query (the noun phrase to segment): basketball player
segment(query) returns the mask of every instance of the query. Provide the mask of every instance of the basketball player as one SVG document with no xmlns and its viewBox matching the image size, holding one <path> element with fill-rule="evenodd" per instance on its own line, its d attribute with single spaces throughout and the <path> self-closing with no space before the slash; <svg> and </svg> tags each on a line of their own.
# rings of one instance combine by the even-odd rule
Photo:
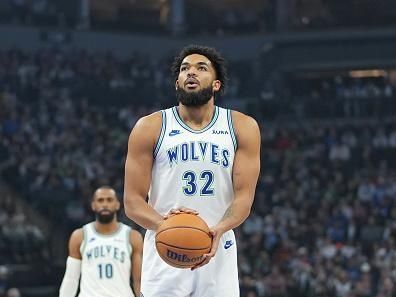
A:
<svg viewBox="0 0 396 297">
<path fill-rule="evenodd" d="M 232 229 L 238 226 L 248 217 L 253 202 L 260 166 L 260 132 L 255 120 L 239 112 L 224 109 L 215 105 L 215 95 L 224 92 L 226 85 L 226 72 L 225 61 L 215 49 L 201 46 L 188 46 L 176 57 L 173 66 L 174 80 L 178 105 L 141 118 L 136 124 L 129 137 L 128 152 L 125 167 L 125 186 L 124 195 L 125 209 L 127 216 L 146 229 L 143 257 L 141 295 L 145 297 L 239 297 L 236 242 Z M 213 238 L 211 250 L 205 257 L 204 261 L 190 270 L 174 268 L 166 264 L 159 256 L 155 247 L 155 232 L 162 222 L 171 215 L 182 212 L 198 214 L 210 225 Z"/>
<path fill-rule="evenodd" d="M 122 223 L 118 222 L 116 214 L 120 207 L 120 203 L 115 192 L 111 187 L 104 186 L 97 189 L 92 198 L 91 206 L 96 216 L 96 220 L 73 232 L 69 242 L 69 255 L 66 265 L 66 271 L 60 289 L 59 297 L 75 297 L 78 287 L 81 274 L 80 289 L 79 297 L 118 297 L 123 296 L 128 297 L 139 296 L 140 289 L 141 267 L 143 239 L 139 232 Z M 130 285 L 131 274 L 133 283 L 133 292 Z"/>
</svg>

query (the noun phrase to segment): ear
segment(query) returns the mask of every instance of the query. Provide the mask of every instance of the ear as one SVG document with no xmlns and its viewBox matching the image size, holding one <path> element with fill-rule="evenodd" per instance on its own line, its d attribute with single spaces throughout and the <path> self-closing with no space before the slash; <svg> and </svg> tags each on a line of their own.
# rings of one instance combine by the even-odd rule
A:
<svg viewBox="0 0 396 297">
<path fill-rule="evenodd" d="M 91 203 L 91 208 L 93 212 L 95 210 L 94 205 L 94 200 L 92 200 Z"/>
<path fill-rule="evenodd" d="M 177 90 L 179 86 L 178 80 L 176 80 L 175 83 L 175 89 Z"/>
<path fill-rule="evenodd" d="M 214 92 L 218 92 L 220 90 L 221 86 L 221 82 L 218 80 L 214 80 L 212 84 L 212 87 Z"/>
<path fill-rule="evenodd" d="M 117 207 L 116 208 L 118 212 L 120 210 L 120 206 L 121 206 L 120 202 L 117 198 Z"/>
</svg>

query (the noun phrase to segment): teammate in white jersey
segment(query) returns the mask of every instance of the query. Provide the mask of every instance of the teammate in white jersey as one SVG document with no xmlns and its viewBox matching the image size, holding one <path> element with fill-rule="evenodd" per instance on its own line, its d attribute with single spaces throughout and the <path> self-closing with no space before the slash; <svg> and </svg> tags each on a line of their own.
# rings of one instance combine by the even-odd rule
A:
<svg viewBox="0 0 396 297">
<path fill-rule="evenodd" d="M 59 297 L 75 297 L 79 286 L 79 297 L 138 297 L 140 293 L 141 271 L 143 240 L 139 232 L 122 223 L 118 222 L 116 214 L 120 207 L 120 203 L 114 190 L 110 187 L 105 186 L 97 189 L 92 198 L 91 206 L 96 216 L 96 220 L 73 232 L 69 241 L 69 256 L 67 260 L 66 269 L 59 293 Z M 133 291 L 130 284 L 132 277 Z"/>
<path fill-rule="evenodd" d="M 239 112 L 228 110 L 215 106 L 215 94 L 224 92 L 227 79 L 225 61 L 215 49 L 201 46 L 188 46 L 175 59 L 173 68 L 178 106 L 149 115 L 140 119 L 131 132 L 128 145 L 128 152 L 125 167 L 124 199 L 126 215 L 147 230 L 144 241 L 141 297 L 239 297 L 236 242 L 232 229 L 238 226 L 248 217 L 253 202 L 260 166 L 260 132 L 255 120 Z M 210 225 L 213 241 L 211 249 L 202 262 L 190 270 L 174 268 L 162 261 L 155 249 L 155 231 L 168 216 L 181 212 L 198 214 Z"/>
</svg>

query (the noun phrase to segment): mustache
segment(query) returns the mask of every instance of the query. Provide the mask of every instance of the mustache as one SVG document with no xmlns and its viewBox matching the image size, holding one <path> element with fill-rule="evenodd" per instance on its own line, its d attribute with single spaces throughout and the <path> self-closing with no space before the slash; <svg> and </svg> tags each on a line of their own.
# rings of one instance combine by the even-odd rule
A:
<svg viewBox="0 0 396 297">
<path fill-rule="evenodd" d="M 109 209 L 100 209 L 96 212 L 98 213 L 102 213 L 100 214 L 105 213 L 112 213 L 116 211 Z"/>
<path fill-rule="evenodd" d="M 118 212 L 117 211 L 116 209 L 109 209 L 105 208 L 107 209 L 100 209 L 94 212 L 98 215 L 105 216 L 107 216 L 112 215 Z"/>
</svg>

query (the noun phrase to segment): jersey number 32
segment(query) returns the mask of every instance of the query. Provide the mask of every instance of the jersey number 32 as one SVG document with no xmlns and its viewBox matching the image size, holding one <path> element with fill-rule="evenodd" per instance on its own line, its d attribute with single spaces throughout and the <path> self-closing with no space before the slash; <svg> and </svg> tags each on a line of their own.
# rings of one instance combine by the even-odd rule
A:
<svg viewBox="0 0 396 297">
<path fill-rule="evenodd" d="M 185 171 L 182 177 L 184 185 L 182 190 L 185 195 L 190 196 L 196 195 L 199 191 L 200 196 L 214 196 L 214 190 L 213 186 L 214 180 L 214 175 L 212 171 L 208 170 L 204 170 L 203 172 L 197 173 L 193 171 Z"/>
</svg>

